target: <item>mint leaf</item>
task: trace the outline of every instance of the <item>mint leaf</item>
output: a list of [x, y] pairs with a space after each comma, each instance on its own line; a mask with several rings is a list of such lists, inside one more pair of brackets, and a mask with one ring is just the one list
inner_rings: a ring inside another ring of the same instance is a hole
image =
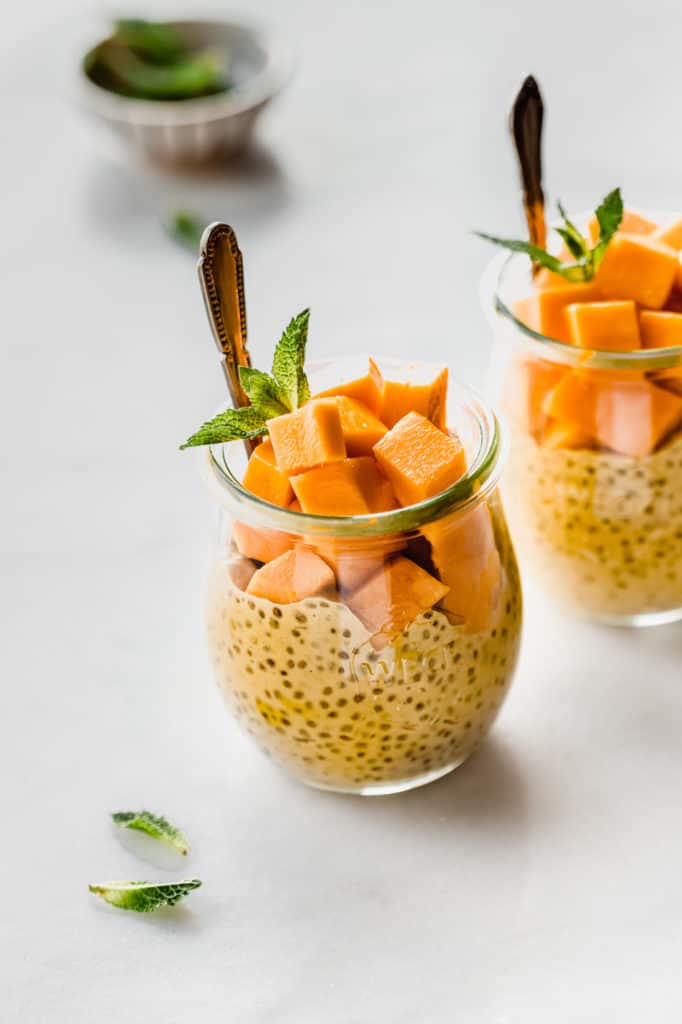
[[622, 221], [624, 209], [620, 188], [616, 188], [606, 196], [595, 212], [600, 231], [598, 242], [592, 251], [592, 258], [595, 272], [602, 261], [609, 243]]
[[272, 374], [276, 382], [280, 400], [289, 411], [294, 411], [310, 397], [308, 382], [304, 370], [305, 353], [310, 313], [310, 309], [306, 309], [292, 319], [283, 333], [275, 349], [272, 366]]
[[101, 897], [104, 901], [117, 908], [139, 912], [152, 912], [164, 906], [172, 906], [191, 891], [201, 886], [201, 881], [196, 879], [170, 883], [137, 882], [125, 881], [111, 881], [89, 885], [89, 891]]
[[170, 824], [164, 817], [155, 815], [145, 810], [137, 812], [116, 812], [111, 815], [114, 824], [120, 827], [140, 831], [171, 846], [180, 854], [185, 855], [189, 852], [189, 844], [182, 831]]
[[267, 373], [248, 367], [239, 366], [240, 382], [252, 406], [259, 411], [265, 420], [289, 412], [288, 408], [280, 399], [278, 386], [275, 380]]
[[556, 229], [575, 259], [574, 263], [563, 262], [556, 256], [526, 241], [505, 239], [479, 232], [475, 232], [479, 237], [513, 251], [528, 254], [533, 262], [573, 282], [587, 282], [592, 280], [603, 258], [609, 243], [620, 225], [623, 215], [623, 205], [620, 189], [618, 188], [607, 195], [595, 212], [601, 233], [596, 245], [591, 249], [586, 239], [568, 218], [561, 204], [557, 204], [565, 226]]
[[193, 250], [198, 251], [204, 227], [204, 223], [188, 211], [176, 210], [170, 213], [166, 220], [166, 227], [171, 236], [180, 244]]
[[251, 406], [235, 409], [228, 409], [202, 425], [185, 443], [180, 446], [181, 450], [190, 447], [211, 444], [223, 443], [239, 439], [257, 438], [267, 433], [267, 429], [264, 417], [258, 410]]

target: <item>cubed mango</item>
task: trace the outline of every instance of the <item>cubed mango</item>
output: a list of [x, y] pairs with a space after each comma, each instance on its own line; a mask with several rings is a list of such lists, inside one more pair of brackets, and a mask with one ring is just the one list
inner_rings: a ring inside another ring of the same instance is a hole
[[342, 460], [347, 456], [338, 406], [333, 398], [310, 400], [296, 411], [268, 420], [268, 430], [278, 468], [288, 475], [299, 474], [322, 464]]
[[387, 434], [376, 444], [373, 450], [380, 469], [388, 479], [399, 502], [404, 505], [411, 505], [437, 495], [458, 480], [466, 471], [466, 456], [460, 441], [438, 429], [430, 420], [416, 412], [410, 412], [391, 428]]
[[567, 308], [567, 316], [573, 344], [586, 349], [604, 351], [629, 351], [641, 348], [639, 325], [635, 303], [630, 300], [596, 302], [571, 304]]

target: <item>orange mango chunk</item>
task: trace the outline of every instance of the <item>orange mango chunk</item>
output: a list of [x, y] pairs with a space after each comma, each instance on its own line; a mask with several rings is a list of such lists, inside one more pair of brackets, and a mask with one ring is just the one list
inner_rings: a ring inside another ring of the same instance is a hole
[[361, 456], [323, 465], [291, 478], [292, 486], [303, 511], [308, 514], [333, 516], [362, 515], [386, 511], [396, 507], [395, 497], [387, 480], [383, 477], [372, 456]]
[[583, 348], [594, 350], [629, 351], [641, 348], [639, 325], [635, 303], [629, 300], [571, 304], [566, 311], [573, 344]]
[[293, 546], [293, 542], [288, 534], [278, 531], [265, 528], [257, 528], [236, 520], [233, 524], [233, 538], [238, 551], [244, 556], [260, 562], [269, 562], [277, 558]]
[[288, 477], [277, 467], [271, 441], [267, 440], [260, 444], [253, 452], [249, 460], [243, 479], [244, 486], [253, 493], [271, 503], [283, 507], [288, 506], [293, 499], [294, 495]]
[[448, 592], [448, 587], [402, 555], [385, 563], [383, 570], [372, 575], [346, 599], [348, 605], [371, 635], [371, 642], [375, 649], [380, 649], [393, 638], [398, 635], [421, 614], [442, 600]]
[[651, 238], [619, 232], [610, 242], [595, 278], [595, 283], [609, 299], [630, 299], [643, 306], [656, 309], [663, 306], [673, 286], [678, 266], [678, 259], [675, 251]]
[[523, 357], [516, 360], [512, 365], [505, 388], [503, 399], [503, 407], [512, 422], [523, 432], [536, 437], [544, 431], [547, 421], [547, 415], [544, 408], [548, 395], [568, 370], [565, 366], [546, 360]]
[[372, 413], [377, 414], [380, 402], [380, 396], [378, 384], [374, 376], [369, 372], [364, 376], [319, 392], [313, 397], [322, 398], [341, 396], [350, 398], [360, 402], [369, 409]]
[[[402, 379], [394, 380], [384, 374], [379, 364], [370, 358], [370, 372], [376, 383], [379, 394], [379, 405], [376, 413], [380, 420], [389, 428], [393, 426], [409, 412], [417, 412], [444, 431], [446, 423], [446, 405], [448, 378], [448, 371], [446, 366], [416, 363], [407, 365], [402, 371]], [[396, 372], [387, 369], [385, 373]]]
[[581, 429], [606, 448], [631, 457], [640, 457], [651, 453], [666, 434], [682, 421], [682, 398], [654, 385], [642, 375], [604, 371], [572, 370], [562, 379], [552, 393], [547, 403], [547, 411], [549, 415]]
[[566, 312], [566, 307], [573, 303], [598, 301], [603, 296], [593, 282], [581, 284], [572, 284], [568, 287], [558, 287], [546, 288], [514, 304], [514, 313], [517, 319], [533, 330], [547, 337], [567, 343], [571, 342], [570, 330]]
[[[643, 348], [651, 348], [682, 347], [682, 305], [679, 312], [642, 310], [640, 314], [640, 325]], [[678, 393], [682, 393], [682, 367], [673, 367], [656, 372], [656, 382], [664, 383]]]
[[387, 433], [387, 427], [372, 412], [368, 407], [359, 401], [346, 396], [337, 396], [335, 400], [339, 410], [343, 435], [347, 453], [351, 457], [371, 454], [372, 448]]
[[542, 433], [540, 440], [542, 446], [551, 450], [567, 450], [588, 449], [593, 447], [593, 440], [583, 429], [570, 423], [559, 421], [549, 421]]
[[652, 237], [662, 243], [679, 252], [682, 248], [682, 217], [677, 219], [670, 224], [659, 228], [654, 232]]
[[642, 344], [644, 348], [658, 348], [682, 346], [682, 313], [677, 312], [642, 310], [640, 314], [640, 325]]
[[449, 592], [440, 605], [450, 618], [465, 623], [466, 632], [478, 632], [494, 627], [499, 614], [501, 591], [501, 562], [497, 549], [489, 506], [484, 502], [472, 509], [446, 518], [424, 528], [424, 535], [430, 540], [433, 561], [442, 582], [449, 587]]
[[392, 556], [405, 549], [407, 541], [399, 535], [394, 535], [389, 538], [383, 537], [379, 539], [363, 538], [332, 538], [328, 539], [310, 538], [310, 543], [332, 569], [336, 577], [338, 589], [344, 600], [372, 575], [383, 570], [385, 562]]
[[[618, 229], [618, 233], [622, 232], [634, 235], [650, 235], [656, 231], [658, 227], [656, 223], [634, 211], [625, 209], [623, 213], [623, 217], [620, 225]], [[596, 216], [593, 216], [590, 221], [588, 227], [589, 234], [592, 244], [596, 244], [600, 233], [600, 229]]]
[[298, 474], [325, 463], [343, 460], [347, 456], [339, 411], [335, 399], [315, 399], [308, 402], [296, 411], [270, 419], [267, 424], [270, 438], [278, 467], [287, 475]]
[[325, 594], [332, 597], [335, 590], [335, 578], [331, 569], [318, 555], [301, 546], [297, 546], [255, 571], [247, 587], [247, 593], [266, 599], [278, 604], [290, 604], [313, 596]]
[[374, 446], [374, 454], [381, 470], [391, 483], [394, 493], [402, 505], [411, 505], [437, 495], [459, 479], [466, 471], [466, 456], [460, 440], [441, 431], [428, 419], [416, 412], [409, 412]]

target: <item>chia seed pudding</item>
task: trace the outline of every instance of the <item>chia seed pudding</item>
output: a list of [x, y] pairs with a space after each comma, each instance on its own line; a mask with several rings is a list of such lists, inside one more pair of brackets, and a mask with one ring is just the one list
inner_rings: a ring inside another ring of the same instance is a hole
[[518, 654], [521, 620], [521, 593], [515, 560], [505, 528], [500, 546], [501, 584], [495, 617], [484, 630], [473, 632], [436, 608], [425, 611], [390, 642], [375, 650], [368, 630], [343, 602], [318, 598], [280, 605], [244, 592], [233, 581], [249, 575], [235, 551], [216, 563], [210, 578], [208, 593], [208, 633], [210, 653], [218, 685], [232, 712], [265, 753], [293, 775], [321, 788], [367, 792], [396, 791], [401, 781], [410, 780], [410, 786], [442, 775], [464, 761], [478, 746], [493, 723], [511, 681]]

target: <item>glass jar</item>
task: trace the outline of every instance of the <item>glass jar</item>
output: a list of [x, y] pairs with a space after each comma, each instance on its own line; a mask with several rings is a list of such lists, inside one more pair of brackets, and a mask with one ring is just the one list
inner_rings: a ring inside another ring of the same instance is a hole
[[[319, 788], [370, 795], [406, 790], [441, 777], [468, 758], [489, 730], [508, 689], [516, 664], [520, 637], [522, 605], [518, 572], [497, 487], [506, 452], [499, 424], [491, 410], [471, 392], [450, 383], [447, 421], [456, 427], [468, 456], [469, 473], [441, 495], [408, 508], [372, 515], [337, 517], [308, 515], [266, 503], [240, 484], [247, 459], [240, 442], [208, 448], [206, 463], [208, 479], [220, 505], [220, 527], [207, 590], [208, 641], [215, 678], [230, 709], [263, 752], [296, 778]], [[288, 550], [296, 560], [313, 551], [332, 571], [314, 596], [289, 603], [258, 596], [247, 589], [261, 558]], [[338, 382], [357, 374], [347, 360], [322, 365], [310, 378], [315, 392], [327, 368]]]
[[482, 280], [481, 298], [494, 332], [489, 389], [510, 427], [511, 455], [502, 483], [510, 523], [522, 564], [567, 612], [614, 625], [639, 626], [659, 624], [682, 618], [682, 347], [627, 351], [590, 351], [534, 332], [514, 315], [515, 303], [533, 292], [530, 264], [526, 256], [501, 254], [490, 264]]

